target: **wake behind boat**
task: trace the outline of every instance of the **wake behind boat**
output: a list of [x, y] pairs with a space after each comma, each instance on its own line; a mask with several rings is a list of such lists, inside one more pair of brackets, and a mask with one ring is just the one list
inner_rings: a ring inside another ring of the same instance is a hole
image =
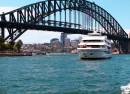
[[112, 56], [111, 47], [111, 41], [106, 37], [108, 36], [104, 36], [99, 33], [89, 33], [89, 34], [85, 36], [87, 37], [82, 37], [82, 39], [78, 46], [78, 48], [77, 48], [79, 52], [81, 60], [82, 59], [99, 59], [110, 58]]

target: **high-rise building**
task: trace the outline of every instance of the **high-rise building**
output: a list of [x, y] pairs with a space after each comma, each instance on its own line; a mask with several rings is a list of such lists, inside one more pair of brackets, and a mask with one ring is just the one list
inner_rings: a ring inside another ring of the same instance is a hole
[[61, 40], [61, 43], [64, 48], [65, 40], [67, 38], [67, 34], [65, 33], [61, 33], [61, 38], [60, 36]]
[[69, 47], [71, 46], [70, 39], [68, 38], [66, 38], [64, 43], [64, 47], [68, 48]]

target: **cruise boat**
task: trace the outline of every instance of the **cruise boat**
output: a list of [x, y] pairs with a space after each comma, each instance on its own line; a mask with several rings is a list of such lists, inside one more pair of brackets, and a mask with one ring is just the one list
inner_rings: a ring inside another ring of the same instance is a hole
[[110, 58], [112, 56], [111, 45], [111, 41], [106, 37], [108, 36], [102, 35], [100, 34], [102, 33], [90, 33], [84, 37], [82, 37], [81, 41], [78, 45], [78, 48], [77, 48], [80, 55], [80, 58], [83, 59], [101, 59]]

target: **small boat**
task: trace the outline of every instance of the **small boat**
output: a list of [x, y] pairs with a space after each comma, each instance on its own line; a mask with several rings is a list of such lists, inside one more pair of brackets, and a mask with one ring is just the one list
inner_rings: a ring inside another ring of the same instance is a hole
[[111, 41], [106, 37], [108, 36], [102, 35], [99, 33], [90, 33], [84, 37], [82, 37], [81, 41], [78, 45], [78, 48], [77, 49], [79, 53], [81, 59], [101, 59], [110, 58], [112, 55], [111, 45]]
[[130, 94], [130, 84], [129, 84], [125, 86], [121, 86], [121, 94]]

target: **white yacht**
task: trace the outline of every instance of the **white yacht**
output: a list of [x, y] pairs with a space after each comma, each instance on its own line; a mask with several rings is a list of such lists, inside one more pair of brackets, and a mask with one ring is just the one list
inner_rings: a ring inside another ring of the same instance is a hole
[[110, 58], [112, 56], [111, 47], [111, 42], [107, 37], [107, 36], [102, 35], [99, 33], [90, 33], [84, 37], [82, 37], [81, 42], [79, 44], [77, 49], [78, 49], [80, 56], [81, 59], [97, 59]]

